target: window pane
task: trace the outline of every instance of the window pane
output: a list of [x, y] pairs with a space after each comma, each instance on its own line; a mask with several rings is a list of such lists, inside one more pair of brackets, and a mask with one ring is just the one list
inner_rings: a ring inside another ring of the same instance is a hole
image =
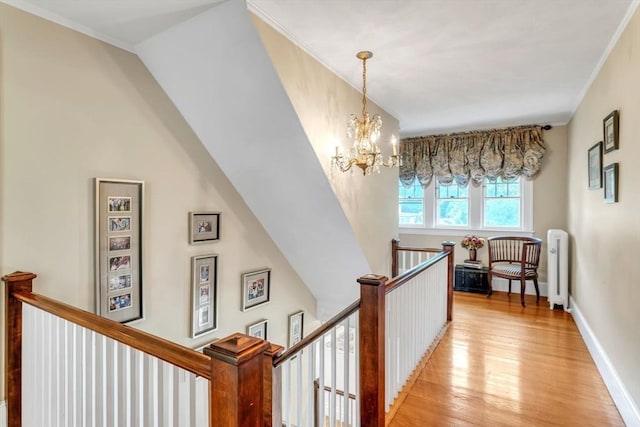
[[443, 200], [438, 200], [437, 213], [437, 225], [443, 225], [468, 226], [468, 199], [462, 199], [458, 200], [454, 199], [445, 199]]
[[400, 183], [399, 186], [399, 195], [400, 199], [409, 198], [423, 198], [424, 191], [422, 187], [417, 180], [414, 180], [413, 184], [408, 188]]
[[495, 198], [493, 199], [485, 199], [484, 224], [485, 227], [520, 227], [520, 198]]
[[423, 199], [405, 199], [400, 201], [399, 206], [399, 224], [402, 225], [419, 224], [423, 224]]

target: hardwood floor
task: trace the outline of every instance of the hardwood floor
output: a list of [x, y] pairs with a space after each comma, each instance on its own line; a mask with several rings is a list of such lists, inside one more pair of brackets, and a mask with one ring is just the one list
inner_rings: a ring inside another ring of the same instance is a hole
[[412, 426], [624, 426], [603, 382], [570, 315], [560, 310], [549, 310], [545, 298], [536, 306], [535, 297], [527, 296], [525, 309], [520, 306], [519, 293], [512, 293], [510, 297], [505, 293], [495, 292], [490, 299], [484, 295], [456, 292], [454, 302], [454, 319], [446, 334], [406, 394], [396, 413], [388, 424], [393, 427]]

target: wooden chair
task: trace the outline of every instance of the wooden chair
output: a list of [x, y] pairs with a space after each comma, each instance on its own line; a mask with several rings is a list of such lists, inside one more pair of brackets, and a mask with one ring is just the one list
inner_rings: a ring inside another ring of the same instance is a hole
[[488, 245], [489, 263], [488, 279], [489, 285], [489, 296], [492, 292], [492, 277], [499, 277], [508, 279], [509, 283], [509, 293], [511, 293], [511, 280], [519, 280], [521, 284], [521, 303], [524, 308], [525, 302], [524, 298], [525, 292], [526, 280], [531, 280], [534, 282], [537, 298], [535, 303], [539, 303], [540, 293], [537, 279], [538, 277], [537, 269], [539, 264], [542, 240], [537, 238], [500, 236], [487, 238]]

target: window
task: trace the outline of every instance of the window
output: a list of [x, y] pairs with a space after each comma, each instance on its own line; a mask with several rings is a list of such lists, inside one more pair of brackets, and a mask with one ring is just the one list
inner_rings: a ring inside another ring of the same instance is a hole
[[494, 180], [488, 180], [480, 186], [469, 185], [465, 187], [458, 186], [455, 182], [449, 185], [442, 185], [433, 180], [426, 188], [422, 188], [416, 179], [410, 188], [404, 188], [400, 183], [399, 222], [400, 227], [428, 230], [431, 234], [434, 230], [447, 230], [441, 234], [456, 234], [455, 229], [464, 234], [472, 230], [532, 232], [533, 183], [529, 180], [519, 178], [508, 182], [499, 178]]
[[424, 200], [423, 202], [424, 192], [422, 187], [416, 179], [414, 181], [411, 187], [407, 188], [400, 184], [399, 195], [399, 225], [419, 225], [424, 224]]
[[441, 185], [436, 183], [436, 224], [439, 226], [469, 226], [469, 191], [468, 187], [461, 187], [454, 183], [447, 185]]

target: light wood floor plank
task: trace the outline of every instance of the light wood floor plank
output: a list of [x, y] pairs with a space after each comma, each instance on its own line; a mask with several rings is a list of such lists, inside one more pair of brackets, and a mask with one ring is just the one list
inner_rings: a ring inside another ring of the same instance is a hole
[[520, 307], [519, 295], [495, 292], [490, 299], [483, 295], [455, 292], [454, 321], [412, 386], [407, 391], [406, 397], [389, 423], [389, 427], [421, 426], [624, 426], [617, 410], [570, 315], [560, 310], [549, 310], [544, 298], [536, 306], [534, 297], [526, 296], [527, 308]]

